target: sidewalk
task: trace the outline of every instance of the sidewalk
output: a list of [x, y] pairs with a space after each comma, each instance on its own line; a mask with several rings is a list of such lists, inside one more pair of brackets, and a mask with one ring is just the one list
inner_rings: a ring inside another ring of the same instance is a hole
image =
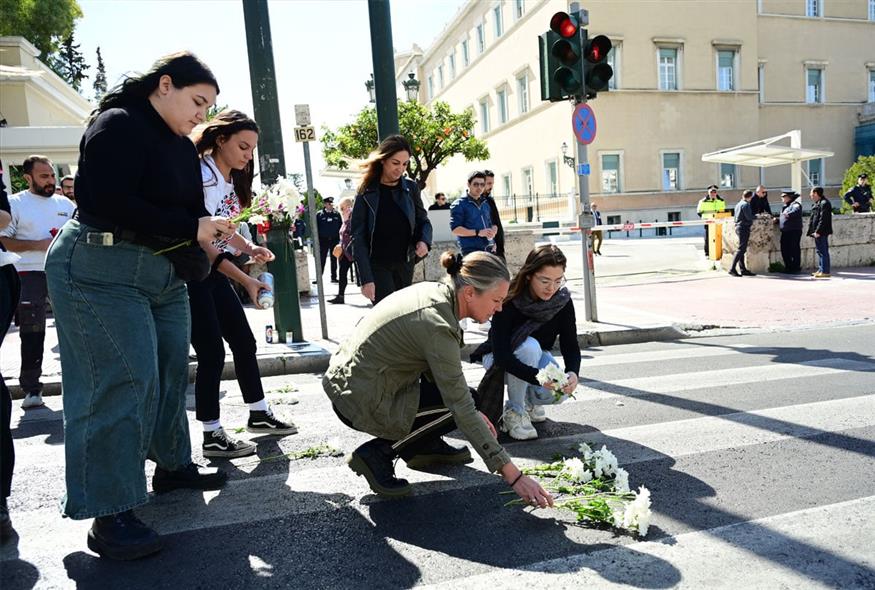
[[[582, 347], [600, 346], [685, 338], [707, 329], [728, 328], [780, 330], [875, 321], [875, 267], [849, 268], [834, 272], [830, 280], [816, 281], [805, 275], [790, 276], [765, 274], [754, 277], [735, 278], [719, 271], [705, 271], [681, 276], [665, 270], [641, 284], [619, 284], [597, 278], [597, 297], [598, 323], [585, 322], [580, 268], [569, 255], [568, 283], [575, 301], [579, 339]], [[303, 332], [310, 346], [294, 350], [285, 344], [265, 343], [265, 325], [274, 323], [272, 310], [245, 309], [258, 345], [258, 360], [263, 375], [320, 372], [326, 367], [331, 353], [351, 334], [359, 320], [371, 307], [353, 284], [347, 290], [345, 305], [327, 305], [328, 340], [321, 339], [318, 299], [313, 288], [312, 296], [301, 298]], [[42, 378], [47, 395], [59, 394], [61, 369], [54, 321], [49, 318]], [[14, 397], [22, 397], [17, 380], [20, 363], [20, 344], [17, 328], [13, 326], [5, 339], [0, 356], [0, 366]], [[469, 321], [465, 336], [466, 349], [470, 349], [486, 337], [477, 325]], [[598, 258], [596, 269], [610, 267], [610, 256], [627, 256], [613, 248], [614, 252]], [[226, 359], [225, 379], [234, 378], [230, 353]], [[326, 282], [327, 298], [333, 297], [337, 286]], [[190, 379], [194, 378], [195, 362], [190, 364]]]

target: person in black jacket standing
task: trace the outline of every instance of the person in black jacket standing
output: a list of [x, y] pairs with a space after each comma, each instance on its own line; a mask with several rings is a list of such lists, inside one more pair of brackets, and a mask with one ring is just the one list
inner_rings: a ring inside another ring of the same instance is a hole
[[830, 261], [828, 237], [832, 232], [832, 210], [830, 202], [825, 198], [823, 188], [815, 185], [811, 190], [809, 195], [813, 203], [807, 234], [813, 237], [818, 258], [818, 269], [812, 276], [818, 279], [830, 279]]
[[783, 203], [783, 207], [779, 217], [774, 220], [779, 226], [781, 234], [780, 246], [785, 269], [784, 272], [788, 274], [797, 274], [801, 268], [801, 255], [800, 242], [802, 233], [803, 221], [801, 198], [798, 194], [792, 191], [784, 191], [781, 196]]
[[494, 240], [496, 247], [495, 253], [503, 259], [505, 259], [505, 238], [502, 224], [497, 204], [492, 195], [494, 184], [494, 172], [490, 170], [484, 170], [486, 185], [484, 191], [481, 196], [484, 198], [490, 209], [490, 215], [492, 223], [498, 228]]
[[415, 261], [428, 255], [432, 239], [432, 227], [422, 201], [417, 183], [403, 177], [412, 153], [409, 143], [400, 134], [386, 137], [362, 165], [365, 171], [356, 196], [351, 216], [352, 249], [362, 285], [361, 293], [375, 304], [395, 291], [411, 285]]
[[868, 175], [865, 173], [858, 175], [857, 184], [844, 194], [844, 199], [852, 208], [854, 213], [869, 213], [871, 209], [873, 199], [872, 190], [869, 184]]
[[[746, 268], [745, 256], [749, 240], [754, 217], [750, 204], [753, 197], [753, 191], [747, 190], [743, 194], [742, 198], [735, 206], [734, 213], [736, 228], [738, 239], [738, 248], [732, 261], [731, 268], [728, 274], [735, 277], [746, 276], [756, 276]], [[741, 269], [740, 274], [736, 269], [739, 265]]]
[[321, 262], [321, 267], [323, 274], [326, 266], [326, 257], [330, 257], [330, 264], [331, 270], [330, 275], [332, 283], [338, 283], [337, 272], [338, 262], [336, 257], [329, 255], [340, 240], [340, 229], [343, 221], [340, 213], [334, 207], [334, 201], [333, 197], [327, 197], [323, 199], [323, 209], [316, 214], [318, 235], [320, 250], [319, 254]]
[[102, 98], [86, 127], [81, 143], [76, 180], [77, 218], [66, 223], [49, 248], [46, 261], [48, 287], [54, 310], [62, 365], [66, 468], [65, 516], [75, 519], [95, 518], [88, 535], [88, 547], [105, 558], [134, 560], [162, 549], [158, 534], [138, 519], [131, 509], [148, 502], [144, 463], [148, 458], [157, 464], [151, 487], [157, 494], [181, 488], [204, 490], [222, 487], [228, 475], [215, 469], [204, 469], [193, 463], [186, 411], [190, 317], [185, 280], [207, 276], [209, 261], [198, 245], [233, 236], [236, 227], [226, 218], [210, 216], [205, 209], [200, 166], [195, 146], [187, 136], [203, 120], [219, 89], [213, 73], [191, 53], [181, 52], [160, 58], [146, 74], [128, 78]]

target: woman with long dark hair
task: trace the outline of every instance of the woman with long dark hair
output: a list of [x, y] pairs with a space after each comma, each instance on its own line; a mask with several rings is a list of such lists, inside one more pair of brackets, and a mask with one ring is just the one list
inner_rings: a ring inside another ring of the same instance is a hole
[[[63, 514], [74, 519], [95, 518], [87, 537], [89, 549], [112, 559], [135, 559], [160, 550], [162, 540], [131, 511], [148, 500], [143, 462], [148, 458], [157, 464], [151, 487], [159, 493], [181, 488], [204, 490], [222, 487], [228, 476], [219, 470], [201, 468], [192, 462], [184, 395], [188, 384], [189, 310], [185, 281], [210, 271], [206, 255], [197, 245], [233, 235], [235, 227], [227, 218], [213, 217], [205, 210], [198, 156], [188, 134], [203, 121], [220, 88], [210, 69], [191, 53], [183, 52], [161, 57], [146, 74], [130, 77], [104, 96], [88, 122], [81, 144], [76, 180], [77, 218], [66, 223], [47, 252], [46, 271], [59, 339], [62, 367], [66, 465], [66, 493]], [[168, 244], [190, 244], [162, 254]]]
[[[204, 247], [212, 263], [212, 270], [207, 278], [201, 281], [188, 281], [188, 288], [192, 327], [192, 344], [196, 352], [198, 362], [195, 385], [196, 416], [204, 428], [203, 456], [208, 457], [240, 457], [255, 453], [256, 444], [231, 438], [220, 424], [220, 384], [225, 358], [224, 340], [228, 341], [234, 360], [235, 372], [243, 398], [249, 409], [247, 429], [251, 433], [284, 435], [297, 433], [295, 425], [276, 419], [266, 402], [256, 357], [256, 343], [241, 303], [228, 280], [233, 279], [245, 288], [251, 301], [258, 307], [258, 290], [268, 286], [243, 272], [231, 260], [233, 252], [244, 252], [261, 263], [273, 260], [274, 256], [268, 249], [255, 245], [237, 233], [230, 239], [218, 239]], [[221, 113], [204, 125], [196, 128], [192, 138], [200, 156], [205, 208], [212, 214], [233, 219], [252, 203], [253, 153], [258, 141], [259, 130], [256, 122], [239, 111], [229, 110]]]
[[558, 337], [568, 383], [563, 389], [563, 395], [571, 395], [577, 387], [581, 356], [577, 336], [575, 312], [570, 293], [565, 287], [566, 257], [556, 245], [545, 245], [534, 248], [528, 255], [523, 266], [512, 280], [503, 308], [493, 317], [488, 339], [471, 356], [472, 361], [482, 360], [487, 372], [481, 384], [481, 392], [485, 384], [497, 383], [499, 387], [507, 386], [507, 399], [500, 427], [514, 439], [523, 440], [538, 438], [532, 423], [546, 420], [543, 406], [565, 400], [557, 400], [552, 391], [539, 385], [536, 377], [538, 370], [556, 362], [550, 353]]
[[359, 187], [352, 213], [352, 248], [362, 287], [362, 294], [376, 304], [390, 294], [411, 284], [416, 259], [426, 257], [431, 246], [432, 228], [422, 201], [418, 184], [404, 177], [412, 151], [406, 139], [398, 134], [386, 138], [362, 165], [365, 172]]

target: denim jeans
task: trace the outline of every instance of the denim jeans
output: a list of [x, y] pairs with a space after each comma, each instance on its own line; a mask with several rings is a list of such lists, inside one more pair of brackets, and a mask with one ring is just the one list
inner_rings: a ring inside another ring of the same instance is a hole
[[[504, 408], [513, 410], [521, 414], [525, 413], [526, 405], [546, 405], [555, 403], [555, 398], [553, 392], [545, 387], [531, 384], [513, 375], [509, 372], [505, 372], [508, 399]], [[538, 369], [542, 369], [551, 363], [556, 364], [554, 357], [548, 352], [542, 350], [538, 341], [529, 336], [514, 352], [518, 360], [525, 364]], [[489, 369], [494, 362], [493, 354], [489, 353], [483, 357], [483, 367]]]
[[815, 247], [818, 259], [818, 271], [826, 274], [830, 274], [830, 259], [828, 241], [828, 235], [821, 235], [821, 237], [815, 239]]
[[86, 243], [88, 232], [97, 231], [74, 220], [67, 222], [48, 250], [46, 268], [49, 292], [54, 306], [62, 368], [67, 493], [62, 506], [64, 514], [77, 520], [122, 512], [148, 502], [143, 462], [148, 458], [166, 470], [180, 469], [191, 462], [191, 450], [185, 406], [190, 322], [186, 288], [166, 258], [145, 247], [123, 241], [107, 246]]

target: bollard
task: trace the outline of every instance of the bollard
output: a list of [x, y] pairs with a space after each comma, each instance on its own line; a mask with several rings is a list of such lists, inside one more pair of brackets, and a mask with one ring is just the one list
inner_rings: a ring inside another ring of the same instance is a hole
[[722, 259], [722, 231], [723, 227], [722, 223], [714, 223], [708, 225], [709, 251], [709, 259], [716, 261]]
[[296, 260], [289, 236], [290, 225], [285, 225], [272, 225], [268, 231], [266, 245], [275, 256], [275, 260], [268, 263], [268, 269], [274, 276], [274, 327], [276, 336], [275, 341], [286, 342], [286, 332], [292, 332], [294, 342], [303, 342], [302, 326], [297, 278]]

